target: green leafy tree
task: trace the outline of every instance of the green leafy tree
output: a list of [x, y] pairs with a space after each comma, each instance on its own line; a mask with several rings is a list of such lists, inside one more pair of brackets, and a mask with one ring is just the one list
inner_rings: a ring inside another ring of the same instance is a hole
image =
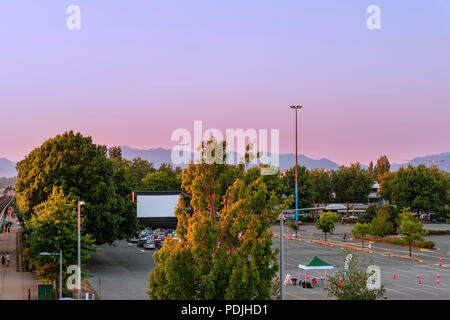
[[392, 181], [394, 178], [396, 173], [388, 171], [383, 174], [380, 178], [380, 184], [379, 182], [380, 187], [378, 193], [381, 197], [383, 199], [387, 201], [392, 202]]
[[[75, 199], [85, 201], [86, 205], [82, 210], [82, 216], [86, 218], [85, 223], [85, 230], [95, 238], [97, 244], [110, 243], [117, 239], [122, 239], [128, 236], [128, 227], [125, 231], [122, 226], [136, 225], [136, 216], [131, 212], [126, 211], [127, 206], [123, 206], [124, 198], [117, 193], [115, 179], [120, 177], [115, 177], [113, 163], [104, 155], [105, 148], [92, 143], [91, 137], [84, 137], [79, 133], [75, 134], [71, 131], [46, 141], [39, 147], [30, 152], [25, 158], [17, 164], [18, 178], [16, 183], [17, 201], [19, 207], [23, 213], [24, 223], [32, 217], [34, 207], [47, 200], [55, 186], [61, 187], [64, 194], [70, 195]], [[128, 195], [127, 201], [131, 201]]]
[[[275, 192], [269, 193], [263, 177], [248, 177], [242, 166], [202, 163], [189, 165], [182, 175], [182, 184], [190, 198], [193, 214], [189, 215], [186, 210], [184, 198], [180, 200], [175, 212], [178, 219], [177, 234], [179, 240], [167, 239], [164, 245], [154, 256], [156, 266], [149, 276], [149, 298], [154, 299], [205, 299], [209, 300], [250, 299], [271, 299], [277, 291], [273, 283], [277, 273], [277, 250], [272, 250], [272, 235], [268, 218], [275, 219], [289, 204], [277, 198]], [[210, 141], [206, 147], [213, 143], [217, 146], [221, 143]]]
[[[298, 184], [298, 204], [299, 208], [311, 207], [313, 205], [316, 195], [316, 193], [314, 189], [313, 182], [310, 177], [308, 170], [303, 166], [297, 166]], [[287, 196], [294, 195], [295, 198], [295, 167], [287, 170], [285, 174], [282, 178], [283, 183], [285, 187], [286, 193]], [[295, 201], [292, 205], [291, 209], [295, 208]]]
[[413, 212], [440, 212], [442, 211], [446, 201], [446, 185], [433, 174], [428, 168], [423, 165], [420, 165], [416, 167], [410, 165], [405, 169], [401, 167], [396, 173], [395, 176], [392, 180], [392, 202], [400, 208], [410, 207]]
[[297, 239], [298, 235], [299, 227], [298, 222], [294, 221], [289, 221], [288, 223], [287, 221], [287, 226], [293, 231], [295, 232], [295, 236]]
[[320, 230], [324, 233], [325, 237], [325, 242], [327, 233], [333, 233], [335, 228], [335, 223], [336, 223], [340, 220], [336, 213], [332, 212], [323, 212], [320, 216], [319, 220], [315, 223], [316, 228]]
[[[323, 290], [328, 291], [328, 297], [335, 297], [339, 300], [375, 300], [378, 298], [385, 298], [385, 289], [383, 285], [378, 289], [368, 289], [367, 284], [368, 278], [373, 274], [366, 274], [367, 267], [359, 263], [357, 254], [353, 254], [348, 264], [348, 269], [346, 270], [341, 269], [332, 276], [328, 278], [330, 285]], [[347, 250], [343, 250], [343, 258], [344, 262], [350, 251]]]
[[377, 159], [377, 163], [375, 168], [376, 178], [377, 179], [379, 180], [385, 173], [390, 171], [390, 163], [388, 159], [385, 155], [384, 155]]
[[378, 210], [376, 205], [372, 204], [368, 206], [368, 208], [365, 213], [360, 215], [358, 218], [358, 222], [361, 223], [369, 223], [374, 219], [376, 215]]
[[181, 175], [176, 176], [171, 178], [167, 172], [159, 171], [153, 172], [155, 173], [150, 173], [142, 180], [141, 185], [143, 190], [154, 191], [163, 191], [180, 190], [181, 186]]
[[317, 204], [324, 204], [326, 205], [331, 202], [333, 198], [332, 195], [332, 191], [331, 178], [329, 173], [323, 169], [314, 169], [309, 171], [309, 176], [312, 182], [313, 188], [315, 192], [313, 202]]
[[120, 147], [118, 146], [114, 146], [116, 147], [110, 147], [108, 150], [109, 158], [111, 159], [115, 159], [122, 160], [122, 151]]
[[371, 223], [371, 233], [378, 236], [383, 237], [388, 234], [391, 234], [393, 231], [393, 225], [389, 218], [391, 218], [389, 204], [388, 206], [387, 204], [380, 208]]
[[370, 176], [375, 180], [377, 178], [376, 167], [375, 169], [372, 161], [370, 161], [367, 171]]
[[[55, 187], [52, 192], [48, 200], [36, 206], [35, 213], [28, 222], [26, 226], [31, 238], [26, 244], [26, 258], [29, 264], [33, 265], [39, 278], [48, 281], [59, 279], [59, 259], [51, 256], [40, 256], [40, 252], [63, 252], [63, 270], [66, 270], [68, 265], [77, 264], [77, 245], [78, 241], [77, 232], [78, 228], [77, 209], [76, 202], [69, 196], [64, 195], [61, 188]], [[82, 261], [86, 261], [89, 257], [89, 252], [94, 250], [93, 243], [94, 241], [89, 234], [85, 234], [84, 223], [82, 223], [81, 252]], [[67, 276], [64, 271], [63, 278], [64, 283]]]
[[362, 246], [364, 249], [364, 240], [365, 236], [372, 233], [372, 229], [370, 224], [364, 223], [356, 223], [353, 228], [351, 232], [355, 239], [357, 238], [361, 238], [362, 242]]
[[374, 181], [372, 177], [368, 174], [366, 170], [360, 168], [360, 163], [352, 164], [349, 167], [342, 166], [336, 171], [332, 172], [332, 183], [333, 189], [336, 195], [336, 201], [347, 203], [347, 214], [349, 207], [348, 203], [354, 203], [361, 202], [366, 203]]
[[415, 217], [409, 208], [405, 208], [400, 212], [399, 219], [399, 232], [408, 243], [409, 245], [409, 250], [410, 258], [412, 255], [411, 248], [413, 243], [417, 241], [424, 241], [423, 235], [425, 235], [429, 232], [427, 230], [423, 230], [422, 224], [417, 217]]

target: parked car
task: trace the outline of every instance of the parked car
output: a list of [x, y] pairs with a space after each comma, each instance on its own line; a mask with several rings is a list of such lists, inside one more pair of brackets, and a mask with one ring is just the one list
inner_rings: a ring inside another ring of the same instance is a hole
[[155, 243], [151, 240], [149, 240], [151, 239], [147, 240], [145, 244], [142, 246], [146, 249], [150, 249], [152, 250], [156, 249], [156, 247]]
[[137, 243], [137, 247], [143, 247], [144, 245], [147, 241], [148, 237], [145, 235], [143, 236], [141, 236], [138, 241]]

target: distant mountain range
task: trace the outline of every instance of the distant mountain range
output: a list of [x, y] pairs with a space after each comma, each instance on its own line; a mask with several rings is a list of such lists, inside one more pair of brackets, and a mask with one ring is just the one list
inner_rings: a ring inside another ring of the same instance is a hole
[[[177, 166], [171, 162], [171, 150], [162, 148], [150, 149], [143, 150], [133, 148], [126, 146], [122, 146], [122, 156], [126, 159], [133, 160], [131, 159], [139, 157], [150, 162], [152, 162], [157, 169], [163, 163], [170, 163], [174, 166]], [[430, 160], [436, 161], [432, 163], [437, 166], [442, 170], [450, 172], [450, 152], [413, 158], [411, 161], [402, 164], [396, 163], [391, 163], [391, 170], [395, 171], [401, 166], [405, 167], [409, 164], [416, 166], [420, 164], [430, 165]], [[299, 164], [305, 166], [308, 170], [317, 168], [331, 170], [335, 170], [339, 168], [339, 164], [325, 158], [317, 159], [313, 159], [303, 155], [299, 155]], [[15, 168], [16, 163], [5, 158], [0, 158], [0, 177], [12, 177], [17, 175], [17, 172]], [[289, 169], [295, 165], [295, 154], [280, 154], [279, 159], [280, 169], [283, 170]], [[362, 167], [367, 168], [367, 165], [362, 165]], [[186, 167], [186, 165], [182, 165], [181, 167]], [[375, 158], [374, 163], [377, 162]]]
[[15, 167], [16, 165], [16, 163], [5, 158], [0, 158], [0, 177], [12, 177], [17, 175], [17, 172]]
[[[122, 156], [127, 159], [131, 159], [139, 157], [150, 162], [152, 162], [157, 169], [162, 163], [170, 163], [175, 166], [171, 160], [171, 150], [161, 148], [141, 150], [122, 145]], [[401, 166], [405, 167], [410, 163], [414, 166], [421, 164], [429, 166], [430, 162], [425, 160], [433, 159], [434, 160], [443, 160], [443, 162], [433, 162], [433, 164], [438, 166], [442, 170], [450, 172], [450, 152], [440, 154], [417, 157], [406, 163], [402, 164], [394, 163], [391, 164], [391, 170], [396, 171]], [[339, 168], [339, 164], [325, 158], [317, 159], [313, 159], [303, 155], [299, 155], [298, 163], [305, 166], [308, 170], [318, 168], [322, 169], [335, 170]], [[280, 169], [283, 170], [289, 169], [295, 165], [295, 154], [279, 154]], [[362, 167], [367, 168], [367, 165], [362, 165]], [[185, 165], [181, 167], [186, 167]]]

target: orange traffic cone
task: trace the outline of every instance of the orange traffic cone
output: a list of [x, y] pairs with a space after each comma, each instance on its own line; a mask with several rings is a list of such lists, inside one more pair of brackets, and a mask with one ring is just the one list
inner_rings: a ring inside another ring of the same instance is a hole
[[442, 266], [442, 259], [440, 258], [439, 266]]
[[420, 275], [418, 273], [417, 276], [418, 280], [420, 277]]
[[342, 284], [343, 283], [339, 282], [339, 286], [342, 286]]
[[390, 249], [388, 249], [388, 254], [389, 258], [391, 256], [390, 252]]
[[421, 281], [420, 278], [418, 284], [421, 284]]
[[394, 279], [396, 279], [396, 275], [394, 273], [393, 278]]
[[346, 243], [346, 248], [347, 250], [348, 246]]
[[440, 277], [438, 272], [437, 277], [438, 279]]
[[436, 284], [439, 284], [439, 279], [437, 279]]
[[419, 262], [419, 258], [417, 253], [417, 262]]

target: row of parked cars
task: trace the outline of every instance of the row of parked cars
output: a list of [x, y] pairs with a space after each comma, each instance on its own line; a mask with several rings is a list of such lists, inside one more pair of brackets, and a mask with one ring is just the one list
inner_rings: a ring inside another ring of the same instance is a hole
[[154, 250], [163, 246], [166, 238], [170, 236], [177, 240], [175, 230], [171, 229], [165, 229], [159, 228], [155, 229], [147, 228], [141, 231], [134, 236], [129, 238], [128, 242], [132, 243], [136, 243], [137, 247], [142, 247], [145, 249]]

